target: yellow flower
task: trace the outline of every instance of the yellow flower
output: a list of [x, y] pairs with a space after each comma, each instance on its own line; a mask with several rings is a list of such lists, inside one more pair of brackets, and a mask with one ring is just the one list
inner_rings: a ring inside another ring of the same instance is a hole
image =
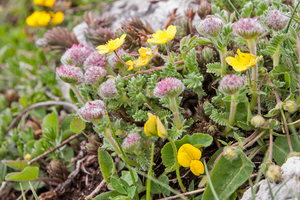
[[191, 170], [193, 174], [194, 174], [197, 176], [204, 173], [204, 166], [202, 162], [200, 161], [201, 155], [201, 151], [197, 148], [193, 146], [190, 144], [184, 144], [179, 148], [177, 157], [179, 164], [183, 166], [184, 167], [190, 167]]
[[256, 65], [256, 64], [261, 57], [262, 59], [262, 56], [255, 58], [255, 56], [249, 53], [242, 53], [238, 48], [237, 53], [239, 54], [234, 57], [236, 58], [231, 57], [227, 57], [226, 60], [227, 63], [232, 66], [235, 71], [240, 72], [244, 71]]
[[27, 153], [24, 158], [26, 159], [24, 160], [29, 160], [31, 158], [31, 154]]
[[126, 66], [127, 65], [130, 67], [126, 70], [128, 71], [133, 70], [131, 69], [135, 69], [134, 68], [135, 61], [130, 60], [126, 62]]
[[144, 127], [144, 131], [147, 136], [158, 136], [162, 138], [168, 137], [167, 136], [167, 131], [159, 118], [159, 117], [150, 113], [148, 113], [148, 117], [149, 117], [148, 121], [146, 122]]
[[96, 48], [97, 49], [99, 50], [99, 54], [107, 54], [112, 52], [120, 47], [124, 42], [126, 35], [127, 34], [123, 34], [120, 38], [116, 38], [115, 40], [110, 40], [105, 44], [107, 45], [101, 45]]
[[39, 11], [35, 11], [34, 13], [27, 17], [26, 22], [29, 26], [35, 27], [39, 25], [38, 24], [37, 18], [39, 17], [40, 13]]
[[57, 25], [58, 24], [62, 23], [64, 19], [64, 14], [62, 12], [58, 12], [56, 13], [50, 12], [50, 14], [52, 18], [51, 24]]
[[141, 47], [138, 51], [141, 57], [151, 57], [152, 55], [152, 50], [149, 48], [147, 48]]
[[37, 5], [47, 7], [53, 7], [53, 6], [55, 2], [55, 0], [34, 0], [34, 3]]
[[153, 39], [148, 39], [147, 42], [149, 43], [160, 44], [164, 44], [169, 41], [173, 39], [175, 37], [176, 31], [176, 26], [170, 25], [165, 32], [165, 29], [164, 31], [160, 30], [156, 31], [157, 32], [153, 34]]
[[45, 11], [39, 12], [40, 11], [35, 11], [33, 14], [28, 17], [27, 16], [26, 23], [30, 26], [34, 26], [32, 27], [41, 26], [47, 26], [49, 23], [51, 19], [51, 15]]

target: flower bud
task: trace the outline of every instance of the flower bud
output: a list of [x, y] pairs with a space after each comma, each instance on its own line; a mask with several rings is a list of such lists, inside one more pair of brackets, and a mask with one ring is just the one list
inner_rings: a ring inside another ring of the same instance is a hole
[[206, 0], [201, 0], [199, 7], [198, 5], [198, 10], [197, 12], [198, 14], [201, 19], [205, 18], [207, 15], [211, 15], [212, 13], [211, 4]]
[[54, 159], [53, 161], [52, 159], [49, 165], [48, 170], [47, 170], [50, 175], [55, 180], [60, 181], [58, 182], [63, 182], [67, 179], [68, 175], [68, 172], [66, 167], [60, 160]]
[[204, 49], [202, 51], [202, 57], [204, 61], [211, 61], [213, 59], [214, 55], [214, 50], [208, 47], [204, 47]]
[[[115, 54], [110, 54], [112, 55], [108, 56], [108, 63], [112, 69], [113, 68], [114, 68], [119, 61], [120, 63], [120, 61]], [[116, 51], [120, 58], [122, 58], [122, 55], [126, 52], [124, 52], [123, 48], [120, 48]]]
[[73, 44], [71, 48], [70, 48], [65, 52], [61, 58], [61, 62], [66, 65], [69, 64], [75, 65], [78, 66], [83, 66], [84, 61], [85, 61], [92, 52], [92, 50], [91, 48], [87, 48], [84, 44], [83, 46], [80, 44]]
[[124, 140], [122, 146], [125, 152], [132, 152], [137, 148], [139, 147], [140, 143], [141, 136], [137, 133], [130, 133], [132, 134], [128, 134], [128, 135]]
[[222, 29], [223, 25], [223, 21], [221, 19], [217, 18], [207, 18], [203, 20], [202, 20], [199, 25], [198, 29], [197, 29], [199, 33], [202, 33], [206, 35], [207, 36], [214, 37], [218, 36], [220, 32]]
[[271, 181], [275, 181], [280, 179], [282, 174], [282, 172], [280, 171], [282, 171], [280, 166], [274, 165], [270, 165], [268, 168], [267, 173], [266, 171], [266, 175]]
[[227, 160], [231, 161], [235, 159], [236, 157], [237, 159], [237, 154], [236, 149], [235, 147], [227, 146], [225, 147], [224, 148], [224, 154], [223, 154]]
[[81, 68], [69, 65], [66, 66], [62, 65], [61, 68], [56, 67], [56, 76], [60, 78], [63, 81], [67, 83], [74, 84], [81, 84], [83, 81], [83, 73], [81, 69]]
[[102, 118], [105, 114], [105, 104], [103, 101], [99, 100], [94, 100], [96, 101], [87, 102], [83, 107], [78, 110], [80, 111], [78, 111], [81, 117], [84, 121], [89, 122], [95, 123], [101, 120]]
[[263, 27], [257, 18], [250, 18], [244, 19], [243, 17], [233, 25], [233, 32], [239, 36], [245, 39], [250, 39], [255, 38], [263, 34], [265, 31]]
[[100, 83], [103, 79], [107, 73], [104, 67], [91, 67], [89, 68], [88, 68], [84, 75], [85, 82], [86, 84], [97, 85], [99, 86]]
[[236, 94], [238, 92], [242, 89], [244, 88], [245, 84], [245, 78], [241, 76], [233, 75], [229, 74], [222, 78], [222, 79], [219, 83], [219, 88], [218, 88], [222, 93], [230, 95]]
[[31, 156], [31, 154], [27, 153], [24, 158], [26, 160], [30, 160]]
[[283, 15], [277, 10], [271, 10], [266, 17], [266, 25], [270, 28], [276, 31], [278, 31], [284, 29], [287, 24], [289, 20], [289, 18]]
[[98, 92], [103, 98], [108, 99], [115, 98], [118, 94], [118, 93], [115, 81], [114, 79], [108, 79], [108, 80], [101, 84], [98, 90]]
[[184, 84], [179, 80], [175, 78], [170, 78], [168, 77], [163, 80], [160, 81], [156, 86], [153, 93], [155, 94], [153, 95], [159, 98], [172, 97], [176, 97], [180, 95], [184, 89]]
[[258, 127], [260, 127], [264, 125], [265, 121], [265, 120], [261, 115], [258, 115], [254, 116], [251, 120], [251, 124], [257, 128]]
[[287, 100], [283, 106], [283, 109], [287, 111], [292, 114], [293, 113], [297, 111], [298, 110], [298, 106], [295, 101], [291, 100], [288, 100], [288, 102]]
[[84, 69], [86, 70], [91, 67], [104, 67], [105, 65], [105, 56], [100, 54], [96, 51], [95, 51], [89, 55], [86, 59], [83, 64]]

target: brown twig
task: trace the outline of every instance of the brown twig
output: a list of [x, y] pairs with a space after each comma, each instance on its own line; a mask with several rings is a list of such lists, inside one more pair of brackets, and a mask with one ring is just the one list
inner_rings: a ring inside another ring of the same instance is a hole
[[97, 194], [99, 193], [102, 188], [105, 184], [106, 182], [104, 178], [100, 183], [95, 189], [94, 191], [87, 196], [87, 198], [92, 198]]
[[73, 108], [77, 113], [78, 109], [74, 104], [68, 102], [58, 101], [45, 101], [47, 102], [42, 102], [34, 104], [30, 106], [25, 109], [16, 117], [13, 120], [4, 133], [5, 136], [14, 126], [17, 122], [24, 114], [30, 110], [45, 106], [55, 105], [59, 105], [66, 106]]
[[42, 158], [58, 149], [68, 143], [72, 140], [76, 138], [82, 134], [83, 133], [78, 133], [76, 134], [71, 136], [67, 139], [57, 146], [53, 148], [48, 151], [47, 151], [35, 158], [28, 162], [28, 165], [30, 165], [35, 162]]
[[180, 194], [181, 195], [176, 195], [164, 198], [158, 199], [159, 200], [168, 200], [177, 199], [182, 197], [182, 195], [187, 196], [203, 192], [207, 189], [205, 188], [201, 188], [203, 189], [200, 189], [184, 193]]

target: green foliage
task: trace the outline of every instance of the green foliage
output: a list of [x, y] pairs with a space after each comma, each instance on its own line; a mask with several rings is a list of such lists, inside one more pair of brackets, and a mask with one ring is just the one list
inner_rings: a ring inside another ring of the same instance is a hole
[[19, 172], [13, 172], [6, 175], [5, 179], [8, 181], [28, 181], [33, 180], [38, 178], [38, 173], [39, 169], [38, 167], [34, 167], [28, 166], [29, 167], [25, 167], [23, 171]]
[[268, 46], [263, 49], [262, 52], [267, 55], [272, 55], [273, 57], [276, 52], [277, 51], [279, 51], [280, 54], [282, 54], [286, 52], [279, 46], [283, 44], [282, 43], [288, 38], [288, 35], [286, 34], [281, 34], [283, 33], [275, 35], [274, 35], [270, 41]]
[[251, 17], [251, 13], [253, 8], [253, 4], [250, 0], [249, 2], [247, 2], [244, 6], [241, 11], [241, 16], [245, 18], [250, 17]]
[[188, 86], [186, 87], [190, 89], [197, 93], [199, 99], [206, 95], [202, 87], [203, 76], [200, 75], [193, 72], [194, 73], [189, 74], [185, 76], [185, 79], [183, 79], [183, 83]]
[[193, 36], [192, 39], [190, 35], [187, 36], [183, 37], [180, 42], [180, 49], [181, 53], [186, 53], [193, 49], [195, 46], [200, 45], [207, 45], [213, 43], [208, 39], [203, 37]]
[[73, 132], [78, 133], [79, 133], [85, 129], [86, 125], [84, 121], [79, 117], [75, 117], [75, 119], [74, 117], [70, 125], [70, 128]]
[[[2, 163], [14, 169], [19, 170], [24, 170], [27, 166], [28, 168], [28, 161], [18, 160], [17, 161], [11, 160], [2, 160]], [[33, 163], [35, 164], [30, 165], [33, 166], [37, 166], [37, 164]]]
[[110, 181], [109, 177], [114, 173], [116, 172], [113, 159], [111, 157], [108, 152], [104, 151], [102, 151], [99, 147], [98, 152], [98, 158], [101, 171], [103, 176], [107, 183], [111, 182]]
[[223, 75], [222, 74], [221, 64], [218, 62], [214, 63], [211, 63], [207, 64], [207, 72], [210, 73], [214, 74], [214, 75], [219, 77]]
[[[288, 154], [289, 156], [290, 150], [288, 145], [288, 141], [286, 136], [279, 136], [281, 137], [277, 137], [273, 146], [273, 153], [272, 155], [274, 159], [278, 165], [282, 165], [286, 161]], [[295, 139], [295, 138], [290, 136], [291, 142], [292, 147], [294, 152], [300, 152], [300, 147], [299, 140]]]

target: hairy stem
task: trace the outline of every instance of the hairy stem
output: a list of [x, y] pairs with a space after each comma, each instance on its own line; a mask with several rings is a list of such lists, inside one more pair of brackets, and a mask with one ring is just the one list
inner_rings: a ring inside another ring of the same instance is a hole
[[171, 59], [171, 56], [168, 45], [167, 44], [166, 42], [165, 45], [167, 52], [169, 58]]
[[269, 129], [270, 144], [269, 145], [270, 150], [269, 153], [268, 162], [272, 162], [272, 157], [273, 143], [273, 138], [272, 129]]
[[273, 69], [278, 66], [279, 66], [279, 58], [280, 56], [279, 51], [279, 47], [280, 47], [279, 45], [276, 49], [275, 53], [273, 55]]
[[79, 100], [83, 105], [86, 104], [86, 101], [81, 94], [77, 88], [74, 84], [70, 84], [71, 87], [73, 91], [76, 95]]
[[292, 147], [290, 138], [289, 133], [289, 132], [286, 119], [285, 115], [283, 111], [283, 109], [280, 109], [282, 117], [283, 120], [286, 133], [289, 147], [291, 153], [292, 151], [293, 153], [293, 148]]
[[172, 106], [175, 123], [176, 126], [179, 131], [182, 127], [181, 121], [180, 118], [179, 111], [176, 101], [176, 97], [169, 97], [171, 106]]
[[[253, 82], [252, 89], [252, 94], [250, 106], [250, 109], [253, 109], [256, 103], [258, 94], [257, 93], [257, 86], [258, 70], [257, 63], [256, 65], [252, 67], [252, 78]], [[254, 39], [248, 39], [247, 42], [248, 48], [250, 49], [250, 53], [256, 57], [256, 42], [257, 38], [252, 38]]]
[[[150, 164], [148, 172], [148, 176], [151, 177], [152, 175], [152, 167], [153, 163], [154, 151], [154, 142], [152, 142], [151, 149], [151, 157]], [[151, 179], [147, 178], [147, 185], [146, 196], [146, 200], [150, 200], [151, 196]]]
[[230, 132], [232, 125], [233, 127], [236, 112], [237, 104], [236, 102], [238, 97], [238, 93], [237, 93], [233, 95], [231, 95], [231, 101], [230, 114], [228, 122], [228, 124], [225, 129], [223, 133], [224, 133], [224, 135], [230, 134], [228, 133]]
[[225, 61], [227, 53], [227, 49], [225, 46], [223, 49], [219, 51], [221, 63], [221, 71], [222, 75], [224, 75], [225, 77], [226, 73], [226, 59]]
[[110, 66], [105, 66], [106, 71], [111, 75], [115, 77], [117, 77], [116, 73], [112, 70]]

